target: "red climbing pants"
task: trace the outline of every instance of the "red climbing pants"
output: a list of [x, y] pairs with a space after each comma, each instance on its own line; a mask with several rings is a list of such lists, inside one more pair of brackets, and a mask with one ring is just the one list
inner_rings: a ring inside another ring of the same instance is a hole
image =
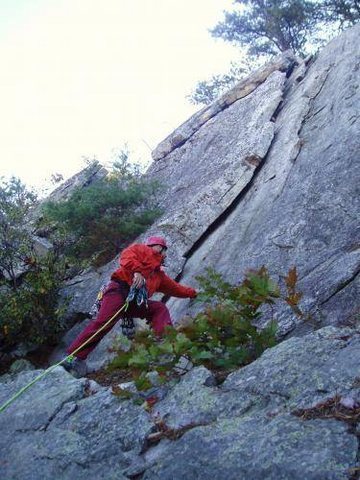
[[[130, 303], [126, 312], [122, 312], [104, 329], [100, 332], [76, 354], [76, 357], [84, 360], [106, 334], [110, 331], [120, 318], [125, 317], [145, 318], [150, 321], [151, 326], [157, 336], [162, 337], [165, 327], [172, 324], [169, 312], [165, 304], [159, 301], [148, 300], [148, 309], [144, 304], [139, 307], [133, 302]], [[96, 318], [90, 322], [84, 330], [80, 333], [67, 350], [67, 354], [71, 354], [93, 335], [124, 305], [127, 294], [124, 290], [117, 282], [111, 281], [105, 290], [99, 312]]]

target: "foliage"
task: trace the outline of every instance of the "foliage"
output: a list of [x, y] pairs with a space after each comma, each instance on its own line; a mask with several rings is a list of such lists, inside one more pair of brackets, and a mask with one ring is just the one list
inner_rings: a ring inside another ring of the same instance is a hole
[[218, 97], [227, 90], [231, 88], [245, 76], [245, 75], [250, 73], [250, 65], [249, 62], [247, 64], [243, 63], [239, 64], [231, 63], [231, 67], [227, 73], [214, 75], [208, 80], [199, 81], [192, 93], [187, 97], [192, 104], [201, 104], [208, 105], [214, 101]]
[[263, 329], [258, 329], [255, 325], [263, 315], [265, 305], [272, 305], [279, 300], [285, 300], [297, 314], [301, 314], [297, 304], [301, 296], [296, 290], [296, 268], [291, 269], [286, 279], [286, 295], [282, 294], [279, 287], [270, 277], [264, 266], [257, 271], [249, 271], [240, 285], [231, 285], [213, 270], [209, 269], [206, 276], [197, 278], [203, 290], [197, 299], [205, 305], [205, 309], [194, 318], [192, 324], [177, 328], [169, 327], [163, 339], [156, 339], [152, 332], [139, 332], [127, 352], [120, 352], [110, 365], [110, 369], [130, 367], [137, 377], [138, 387], [145, 381], [143, 388], [147, 388], [145, 372], [153, 370], [166, 377], [172, 369], [179, 370], [179, 359], [184, 358], [196, 365], [202, 364], [211, 369], [221, 369], [228, 370], [249, 363], [259, 356], [264, 350], [276, 344], [276, 322], [270, 321]]
[[268, 55], [273, 55], [290, 49], [297, 54], [304, 54], [305, 46], [315, 31], [318, 21], [316, 2], [305, 0], [234, 0], [239, 9], [232, 12], [225, 12], [225, 19], [214, 27], [210, 33], [215, 37], [219, 37], [247, 48], [249, 56]]
[[57, 335], [63, 328], [61, 321], [64, 307], [58, 307], [58, 292], [65, 274], [65, 262], [58, 259], [54, 253], [50, 253], [42, 258], [33, 257], [28, 271], [23, 275], [21, 284], [15, 289], [10, 287], [3, 281], [0, 291], [0, 347], [5, 348], [22, 342], [39, 344], [55, 340]]
[[27, 216], [32, 208], [36, 203], [36, 195], [25, 187], [18, 178], [12, 176], [9, 180], [5, 180], [2, 176], [0, 180], [0, 269], [3, 273], [12, 283], [14, 288], [16, 288], [16, 277], [18, 268], [32, 255], [33, 249], [33, 244], [31, 232], [26, 224]]
[[300, 55], [305, 55], [309, 50], [310, 45], [317, 42], [316, 36], [323, 30], [334, 27], [341, 29], [357, 23], [360, 18], [360, 5], [358, 0], [233, 0], [237, 8], [231, 12], [225, 12], [225, 17], [223, 21], [218, 23], [211, 31], [212, 35], [234, 43], [246, 48], [250, 56], [274, 55], [289, 49]]
[[191, 103], [208, 105], [219, 95], [231, 87], [244, 76], [247, 70], [252, 70], [264, 62], [270, 60], [271, 56], [289, 50], [301, 56], [305, 56], [320, 46], [339, 30], [358, 23], [360, 19], [360, 4], [358, 0], [234, 0], [234, 11], [224, 12], [224, 19], [209, 31], [213, 36], [242, 47], [246, 57], [247, 68], [242, 71], [240, 66], [234, 72], [234, 64], [228, 73], [221, 75], [213, 75], [210, 79], [198, 82], [194, 90], [188, 97]]
[[360, 18], [360, 4], [359, 0], [322, 0], [319, 6], [323, 13], [323, 17], [326, 23], [338, 23], [340, 29], [342, 29], [354, 25], [359, 22]]
[[54, 228], [53, 241], [61, 247], [66, 255], [77, 260], [90, 260], [95, 265], [103, 264], [114, 258], [119, 251], [148, 227], [153, 222], [160, 212], [156, 205], [155, 194], [159, 187], [156, 183], [144, 181], [136, 167], [132, 167], [125, 153], [113, 165], [112, 171], [106, 178], [85, 188], [78, 189], [71, 194], [69, 198], [59, 202], [47, 202], [44, 206], [44, 213], [43, 224], [53, 224]]
[[[34, 244], [34, 239], [29, 221], [29, 213], [37, 200], [35, 195], [27, 189], [18, 179], [2, 180], [0, 188], [0, 280], [0, 349], [8, 349], [21, 342], [38, 344], [56, 341], [60, 332], [64, 329], [63, 322], [65, 306], [59, 307], [59, 291], [69, 271], [69, 264], [78, 262], [90, 255], [103, 262], [115, 256], [123, 245], [130, 241], [152, 223], [159, 212], [155, 205], [154, 194], [158, 188], [155, 184], [145, 183], [137, 166], [130, 166], [126, 151], [118, 156], [108, 177], [102, 182], [75, 192], [65, 201], [58, 204], [48, 203], [45, 208], [45, 214], [41, 227], [51, 235], [50, 239], [55, 246], [48, 255], [38, 256]], [[71, 261], [76, 257], [76, 262]]]
[[35, 254], [34, 240], [29, 222], [29, 214], [38, 201], [36, 195], [25, 187], [18, 178], [13, 177], [8, 180], [2, 179], [0, 187], [0, 269], [3, 274], [0, 280], [0, 348], [10, 347], [20, 342], [41, 343], [55, 338], [56, 334], [62, 329], [61, 320], [62, 311], [58, 306], [58, 291], [65, 274], [65, 262], [59, 260], [57, 253], [53, 251], [47, 255], [40, 257]]

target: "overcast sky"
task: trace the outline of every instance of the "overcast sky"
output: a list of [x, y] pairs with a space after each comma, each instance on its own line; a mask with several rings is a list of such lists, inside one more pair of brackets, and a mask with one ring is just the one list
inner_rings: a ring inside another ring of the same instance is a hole
[[190, 105], [186, 97], [198, 81], [227, 70], [231, 60], [238, 58], [238, 50], [220, 40], [213, 39], [207, 31], [223, 18], [222, 11], [231, 9], [232, 0], [0, 0], [0, 57], [1, 61], [0, 92], [0, 175], [17, 175], [29, 185], [40, 185], [54, 173], [61, 173], [67, 178], [84, 167], [83, 157], [96, 158], [102, 163], [110, 160], [114, 152], [127, 142], [135, 160], [150, 161], [150, 150], [199, 108]]

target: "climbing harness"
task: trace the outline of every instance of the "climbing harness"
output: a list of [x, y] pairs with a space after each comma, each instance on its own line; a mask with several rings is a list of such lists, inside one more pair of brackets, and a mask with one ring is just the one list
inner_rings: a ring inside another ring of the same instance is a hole
[[137, 305], [141, 305], [144, 301], [147, 307], [147, 300], [148, 296], [145, 284], [139, 289], [133, 286], [131, 286], [129, 293], [127, 297], [123, 306], [104, 324], [89, 338], [86, 341], [70, 354], [60, 361], [47, 369], [41, 374], [34, 379], [29, 383], [23, 387], [2, 405], [0, 407], [0, 413], [3, 411], [14, 401], [22, 394], [38, 381], [50, 373], [57, 367], [61, 365], [66, 362], [74, 360], [74, 356], [82, 349], [96, 337], [96, 335], [106, 328], [122, 311], [127, 312], [130, 302], [136, 299]]
[[[130, 302], [136, 299], [136, 303], [139, 307], [144, 303], [147, 309], [148, 307], [148, 295], [147, 290], [145, 284], [142, 287], [138, 288], [131, 286], [130, 290], [127, 297], [127, 301]], [[133, 318], [124, 316], [120, 322], [122, 334], [130, 339], [134, 338], [135, 334], [135, 324]], [[91, 318], [95, 318], [98, 314], [100, 310], [104, 295], [107, 288], [107, 284], [103, 284], [99, 291], [95, 302], [89, 311]]]

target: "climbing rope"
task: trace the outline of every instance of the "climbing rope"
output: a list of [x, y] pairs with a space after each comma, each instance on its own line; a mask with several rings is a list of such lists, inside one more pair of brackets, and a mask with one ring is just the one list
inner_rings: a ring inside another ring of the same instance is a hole
[[123, 306], [104, 324], [89, 338], [74, 351], [59, 362], [53, 365], [47, 369], [41, 374], [34, 379], [29, 383], [23, 387], [2, 405], [0, 407], [0, 413], [3, 411], [14, 401], [27, 390], [38, 381], [50, 373], [57, 367], [61, 365], [67, 361], [73, 359], [75, 354], [79, 352], [79, 351], [96, 337], [96, 335], [106, 328], [122, 311], [127, 311], [130, 302], [136, 299], [137, 306], [145, 302], [146, 307], [147, 305], [147, 300], [148, 296], [145, 284], [139, 289], [133, 286], [131, 287], [128, 295]]

